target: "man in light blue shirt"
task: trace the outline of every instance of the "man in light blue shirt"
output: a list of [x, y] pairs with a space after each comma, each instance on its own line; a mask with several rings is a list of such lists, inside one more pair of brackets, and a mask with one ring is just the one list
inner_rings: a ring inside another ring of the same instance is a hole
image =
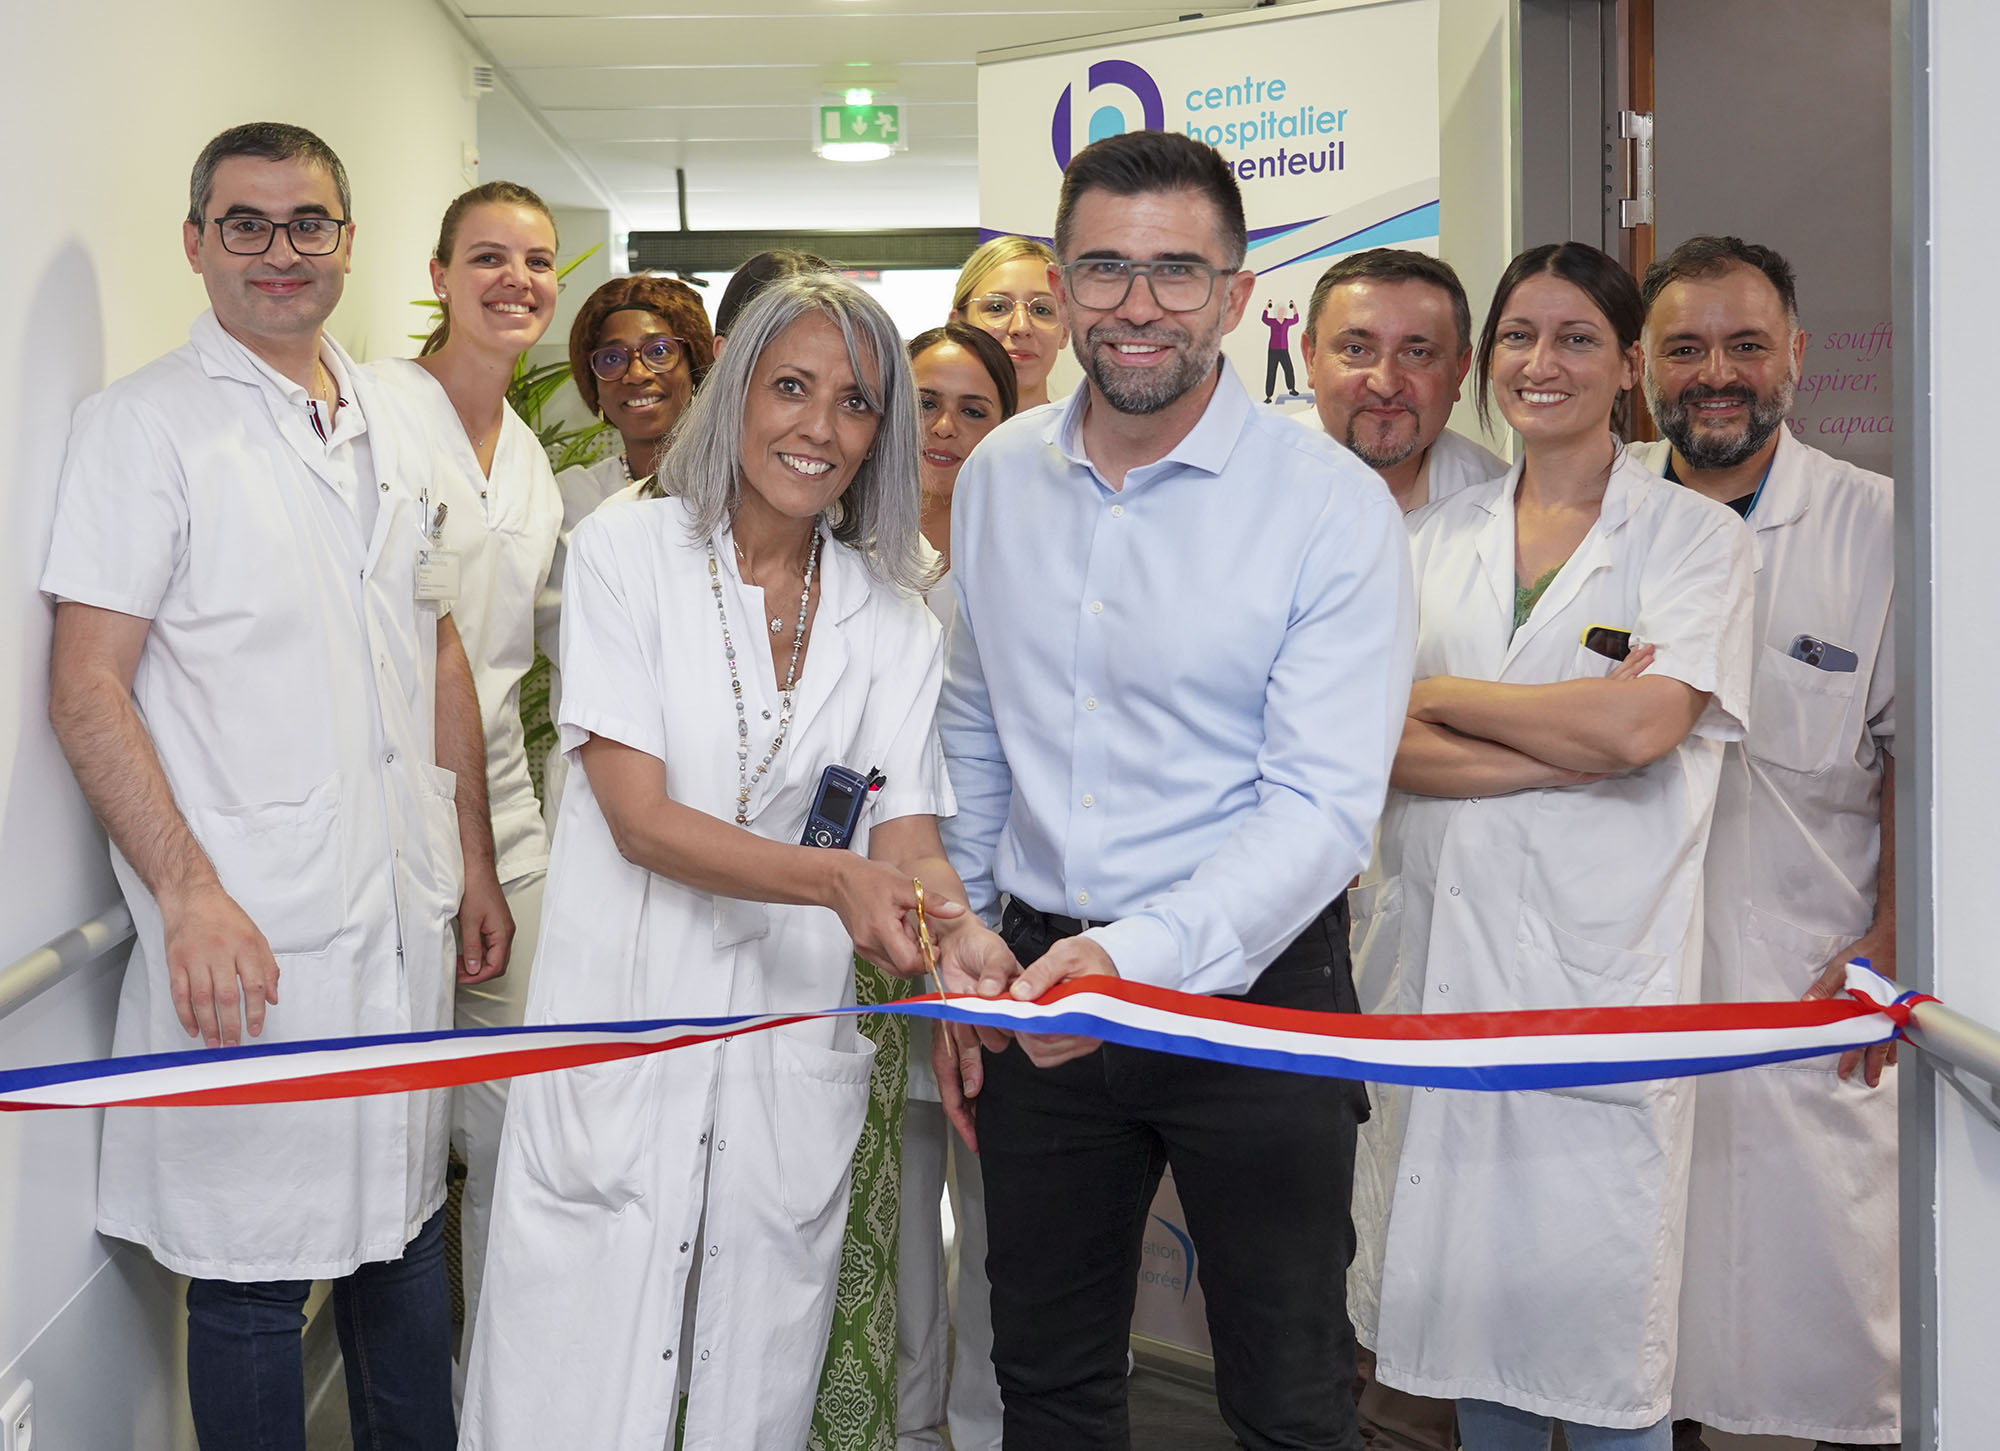
[[[1011, 991], [1032, 998], [1065, 978], [1099, 973], [1292, 1008], [1353, 1011], [1343, 889], [1364, 863], [1403, 723], [1414, 647], [1407, 542], [1397, 506], [1378, 478], [1332, 440], [1256, 407], [1219, 349], [1252, 293], [1241, 198], [1227, 164], [1208, 146], [1166, 132], [1111, 137], [1078, 153], [1065, 176], [1050, 283], [1065, 301], [1086, 383], [1064, 407], [1033, 411], [995, 431], [964, 466], [955, 503], [953, 581], [959, 603], [939, 720], [960, 813], [945, 832], [972, 899], [1027, 966]], [[1019, 1052], [941, 1038], [937, 1059], [948, 1109], [970, 1137], [974, 1096], [989, 1219], [995, 1366], [1005, 1399], [1006, 1445], [1043, 1451], [1126, 1446], [1125, 1353], [1146, 1212], [1169, 1162], [1202, 1267], [1222, 1414], [1246, 1446], [1359, 1451], [1343, 1283], [1354, 1240], [1348, 1214], [1355, 1127], [1367, 1104], [1359, 1084], [1208, 1064], [1082, 1040], [1022, 1037]]]

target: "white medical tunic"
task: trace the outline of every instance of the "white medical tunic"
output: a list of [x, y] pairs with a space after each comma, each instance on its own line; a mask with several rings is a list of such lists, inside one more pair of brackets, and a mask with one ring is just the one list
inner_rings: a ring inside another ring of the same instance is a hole
[[[1890, 481], [1803, 444], [1784, 431], [1749, 521], [1756, 549], [1756, 660], [1746, 738], [1727, 747], [1708, 856], [1703, 1001], [1792, 1001], [1801, 996], [1829, 960], [1868, 930], [1874, 918], [1881, 776], [1893, 739], [1893, 487]], [[1858, 1443], [1900, 1439], [1896, 1074], [1874, 1090], [1838, 1079], [1831, 1057], [1704, 1077], [1698, 1086], [1674, 1413], [1732, 1433]], [[1801, 634], [1854, 652], [1856, 669], [1828, 672], [1791, 657]], [[1647, 465], [1664, 470], [1670, 446], [1663, 442], [1634, 450]]]
[[1426, 460], [1427, 482], [1425, 506], [1435, 505], [1471, 486], [1495, 480], [1507, 474], [1509, 466], [1505, 461], [1476, 441], [1447, 428], [1434, 440]]
[[[551, 722], [559, 718], [562, 684], [560, 654], [560, 628], [562, 588], [570, 539], [578, 525], [613, 497], [636, 498], [639, 485], [629, 478], [622, 450], [588, 465], [571, 466], [555, 476], [561, 503], [561, 521], [551, 567], [537, 600], [535, 616], [536, 643], [550, 662], [548, 710]], [[550, 750], [543, 771], [543, 815], [551, 830], [559, 815], [560, 799], [569, 764], [560, 747]]]
[[430, 504], [433, 523], [439, 503], [447, 508], [435, 543], [458, 556], [461, 582], [451, 610], [470, 663], [481, 712], [487, 760], [488, 795], [499, 881], [506, 885], [546, 869], [548, 836], [530, 776], [519, 702], [520, 682], [534, 659], [534, 607], [551, 570], [564, 503], [540, 441], [510, 407], [504, 407], [490, 474], [483, 471], [457, 412], [441, 384], [412, 359], [391, 359], [369, 365], [368, 372], [396, 391], [421, 422], [442, 459], [439, 489]]
[[[469, 1451], [539, 1451], [554, 1444], [603, 1451], [660, 1451], [672, 1443], [678, 1387], [688, 1391], [686, 1451], [785, 1450], [804, 1446], [827, 1339], [845, 1220], [849, 1164], [862, 1128], [873, 1049], [848, 1019], [820, 1019], [716, 1045], [519, 1080], [511, 1093], [482, 1309], [473, 1345], [461, 1445]], [[531, 1024], [827, 1008], [854, 1002], [851, 943], [832, 910], [722, 899], [650, 873], [621, 856], [584, 771], [574, 770], [562, 802], [527, 1017]], [[598, 735], [659, 758], [675, 800], [729, 822], [736, 812], [736, 715], [706, 554], [681, 499], [609, 504], [575, 531], [565, 584], [561, 739], [568, 753]], [[932, 720], [942, 672], [938, 625], [922, 601], [872, 580], [859, 554], [828, 539], [821, 551], [822, 592], [786, 743], [749, 802], [750, 831], [795, 843], [825, 767], [835, 763], [888, 776], [853, 844], [865, 853], [868, 823], [953, 810]], [[713, 540], [755, 755], [775, 734], [779, 700], [762, 622], [790, 607], [741, 582], [726, 528]], [[692, 1317], [683, 1323], [691, 1273], [700, 1282]]]
[[[1443, 501], [1412, 539], [1420, 616], [1416, 674], [1530, 684], [1609, 674], [1614, 662], [1580, 644], [1593, 624], [1625, 629], [1659, 649], [1651, 671], [1713, 696], [1692, 734], [1658, 762], [1591, 785], [1460, 800], [1390, 792], [1382, 824], [1383, 879], [1358, 901], [1356, 980], [1364, 1011], [1410, 1013], [1675, 1003], [1694, 1000], [1700, 965], [1701, 873], [1724, 742], [1740, 737], [1749, 699], [1751, 570], [1748, 533], [1729, 509], [1667, 484], [1627, 457], [1612, 471], [1599, 519], [1515, 632], [1515, 495], [1521, 469]], [[1489, 1399], [1542, 1415], [1612, 1427], [1649, 1426], [1668, 1412], [1692, 1098], [1686, 1081], [1528, 1092], [1415, 1091], [1380, 1086], [1358, 1148], [1354, 1210], [1360, 1248], [1349, 1281], [1359, 1338], [1376, 1348], [1382, 1382], [1427, 1397]]]
[[[82, 403], [74, 421], [43, 589], [48, 595], [150, 620], [132, 691], [177, 803], [225, 888], [263, 932], [280, 968], [279, 1002], [267, 1010], [262, 1043], [450, 1027], [453, 941], [462, 877], [451, 773], [434, 765], [435, 605], [415, 602], [420, 493], [428, 486], [429, 453], [330, 338], [321, 353], [346, 401], [327, 440], [317, 436], [305, 389], [277, 375], [204, 313], [184, 345]], [[339, 1277], [365, 1262], [394, 1259], [443, 1200], [447, 1093], [432, 1092], [253, 1107], [110, 1109], [105, 1116], [97, 1227], [143, 1245], [177, 1273], [238, 1281]], [[138, 932], [119, 1003], [113, 1050], [120, 1055], [194, 1049], [170, 1002], [160, 907], [114, 846], [111, 858]]]

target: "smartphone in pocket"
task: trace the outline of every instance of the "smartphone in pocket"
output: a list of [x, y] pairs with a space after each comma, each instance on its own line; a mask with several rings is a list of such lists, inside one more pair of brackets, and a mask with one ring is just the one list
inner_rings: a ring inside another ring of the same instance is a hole
[[1583, 634], [1582, 643], [1585, 648], [1616, 662], [1623, 662], [1630, 654], [1632, 632], [1628, 629], [1620, 629], [1599, 625], [1589, 627]]
[[1852, 650], [1802, 633], [1793, 640], [1789, 652], [1790, 657], [1820, 670], [1832, 673], [1854, 673], [1858, 667], [1858, 658]]

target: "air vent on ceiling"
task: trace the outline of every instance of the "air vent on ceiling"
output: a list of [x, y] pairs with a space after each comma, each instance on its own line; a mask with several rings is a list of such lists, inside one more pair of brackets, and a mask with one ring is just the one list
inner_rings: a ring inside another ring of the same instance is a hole
[[467, 80], [468, 94], [475, 99], [489, 94], [495, 90], [497, 82], [496, 70], [493, 65], [482, 63], [471, 63], [468, 69]]

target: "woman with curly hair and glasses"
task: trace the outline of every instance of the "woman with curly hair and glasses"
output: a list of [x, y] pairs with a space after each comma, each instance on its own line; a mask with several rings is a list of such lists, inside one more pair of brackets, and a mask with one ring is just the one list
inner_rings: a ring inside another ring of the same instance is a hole
[[537, 645], [550, 663], [545, 673], [539, 662], [524, 686], [534, 758], [541, 769], [541, 794], [545, 818], [553, 827], [567, 766], [554, 750], [554, 719], [560, 700], [559, 613], [568, 542], [573, 530], [607, 499], [622, 493], [635, 494], [650, 487], [660, 450], [713, 363], [713, 338], [704, 304], [693, 288], [675, 279], [644, 275], [615, 278], [600, 286], [587, 298], [572, 324], [568, 347], [571, 376], [585, 408], [617, 430], [621, 447], [595, 463], [570, 467], [557, 476], [563, 515], [555, 557], [537, 613]]

